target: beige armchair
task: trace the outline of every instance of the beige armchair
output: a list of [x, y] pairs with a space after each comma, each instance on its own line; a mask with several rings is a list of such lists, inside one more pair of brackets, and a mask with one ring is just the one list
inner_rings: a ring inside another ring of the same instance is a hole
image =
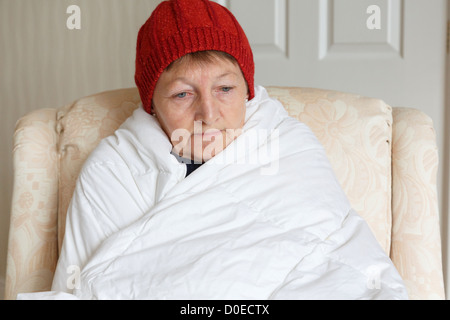
[[[268, 87], [269, 93], [280, 100], [292, 116], [309, 125], [323, 144], [339, 179], [353, 206], [367, 221], [382, 247], [390, 256], [405, 282], [411, 299], [444, 299], [444, 294], [436, 181], [438, 164], [438, 156], [433, 125], [429, 117], [419, 111], [408, 108], [392, 108], [380, 100], [339, 92], [316, 89], [280, 87]], [[14, 139], [14, 184], [7, 266], [6, 299], [14, 299], [18, 293], [50, 290], [53, 276], [64, 233], [66, 211], [80, 170], [86, 158], [101, 139], [111, 134], [133, 111], [140, 101], [137, 89], [133, 88], [106, 92], [83, 98], [70, 105], [57, 109], [43, 109], [32, 112], [18, 121]]]

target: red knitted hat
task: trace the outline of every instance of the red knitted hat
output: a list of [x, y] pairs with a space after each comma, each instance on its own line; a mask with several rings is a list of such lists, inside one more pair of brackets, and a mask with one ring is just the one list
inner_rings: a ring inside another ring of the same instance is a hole
[[244, 31], [230, 11], [217, 3], [206, 0], [168, 0], [158, 5], [149, 18], [139, 31], [137, 41], [135, 81], [140, 93], [141, 99], [145, 110], [150, 114], [151, 110], [153, 92], [161, 73], [174, 61], [189, 53], [201, 51], [213, 50], [226, 52], [235, 58], [241, 69], [249, 89], [249, 99], [254, 98], [254, 62], [251, 48]]

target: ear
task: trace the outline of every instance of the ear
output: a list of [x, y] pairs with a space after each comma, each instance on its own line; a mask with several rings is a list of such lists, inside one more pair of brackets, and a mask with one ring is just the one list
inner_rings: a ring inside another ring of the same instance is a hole
[[155, 106], [152, 98], [151, 109], [151, 115], [156, 117]]

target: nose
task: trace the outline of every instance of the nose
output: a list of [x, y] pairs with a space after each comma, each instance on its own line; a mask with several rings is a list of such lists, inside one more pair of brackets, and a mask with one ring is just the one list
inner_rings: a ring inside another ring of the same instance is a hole
[[213, 95], [209, 93], [203, 93], [198, 96], [197, 106], [196, 113], [195, 121], [202, 121], [206, 125], [210, 126], [214, 124], [220, 117], [220, 113], [219, 106], [218, 102], [215, 100]]

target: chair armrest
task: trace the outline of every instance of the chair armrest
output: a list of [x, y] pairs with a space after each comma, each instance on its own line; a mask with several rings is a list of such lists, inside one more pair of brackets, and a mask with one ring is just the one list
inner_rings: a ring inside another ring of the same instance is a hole
[[7, 268], [5, 294], [5, 299], [15, 299], [18, 293], [25, 292], [45, 291], [50, 289], [58, 255], [57, 232], [58, 170], [59, 165], [57, 147], [58, 139], [56, 129], [56, 109], [42, 109], [26, 115], [17, 122], [14, 137], [13, 161], [14, 173], [14, 181], [7, 260]]
[[393, 109], [393, 121], [392, 169], [393, 183], [392, 213], [393, 217], [391, 257], [407, 286], [410, 299], [445, 299], [443, 279], [438, 201], [437, 192], [438, 150], [436, 143], [436, 137], [432, 121], [428, 116], [419, 110], [398, 107]]

